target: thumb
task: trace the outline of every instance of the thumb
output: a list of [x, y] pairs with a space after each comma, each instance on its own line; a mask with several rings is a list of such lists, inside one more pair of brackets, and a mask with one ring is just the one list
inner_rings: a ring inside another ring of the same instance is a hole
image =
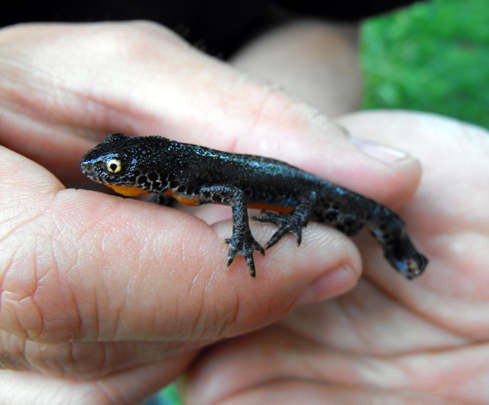
[[[90, 145], [86, 138], [100, 140], [111, 132], [124, 132], [134, 135], [158, 134], [176, 140], [199, 144], [226, 151], [262, 155], [283, 160], [324, 178], [392, 206], [398, 205], [410, 198], [419, 183], [420, 170], [417, 161], [402, 153], [361, 141], [352, 142], [345, 130], [310, 107], [296, 101], [274, 88], [254, 80], [224, 63], [200, 53], [163, 27], [152, 23], [135, 22], [131, 23], [93, 24], [26, 25], [3, 30], [0, 39], [2, 59], [10, 63], [0, 63], [1, 74], [7, 84], [5, 109], [1, 130], [2, 144], [41, 163], [63, 180], [82, 181], [76, 164]], [[26, 115], [19, 120], [19, 113]]]

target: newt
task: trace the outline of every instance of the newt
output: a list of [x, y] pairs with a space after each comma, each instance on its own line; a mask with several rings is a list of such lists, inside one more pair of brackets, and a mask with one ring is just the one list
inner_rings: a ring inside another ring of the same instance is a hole
[[[418, 252], [409, 238], [405, 221], [398, 215], [382, 204], [281, 161], [261, 156], [229, 153], [195, 145], [176, 142], [160, 136], [129, 137], [121, 133], [113, 133], [83, 156], [80, 163], [82, 172], [93, 181], [109, 186], [122, 195], [133, 197], [141, 194], [154, 193], [157, 197], [155, 201], [163, 203], [169, 196], [186, 205], [197, 205], [209, 203], [228, 204], [232, 209], [233, 229], [231, 237], [222, 241], [230, 246], [225, 267], [230, 266], [237, 255], [243, 256], [247, 263], [250, 275], [255, 278], [256, 272], [253, 254], [255, 250], [264, 255], [265, 250], [275, 245], [284, 235], [291, 233], [295, 235], [297, 245], [301, 245], [301, 230], [312, 220], [329, 225], [349, 236], [356, 235], [364, 225], [382, 247], [384, 256], [393, 268], [410, 280], [422, 274], [428, 262], [427, 258]], [[247, 207], [263, 208], [259, 216], [250, 220], [276, 224], [279, 228], [263, 248], [253, 237], [249, 223]]]

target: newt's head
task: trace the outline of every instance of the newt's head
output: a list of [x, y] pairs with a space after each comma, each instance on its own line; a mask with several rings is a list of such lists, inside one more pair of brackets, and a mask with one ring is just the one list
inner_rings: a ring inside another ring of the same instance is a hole
[[159, 177], [164, 173], [166, 146], [172, 143], [167, 139], [159, 136], [137, 137], [130, 137], [120, 133], [112, 133], [104, 141], [86, 153], [82, 158], [80, 163], [81, 171], [92, 181], [106, 185], [112, 188], [117, 192], [124, 195], [133, 197], [151, 191], [156, 191], [167, 182]]

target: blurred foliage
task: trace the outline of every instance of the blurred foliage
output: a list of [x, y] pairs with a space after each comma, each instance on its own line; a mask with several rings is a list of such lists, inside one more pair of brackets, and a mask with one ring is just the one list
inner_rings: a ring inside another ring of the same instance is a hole
[[161, 402], [162, 405], [181, 405], [177, 391], [177, 390], [174, 384], [171, 384], [163, 390], [158, 394], [158, 398]]
[[433, 0], [428, 2], [422, 2], [390, 14], [368, 20], [364, 25], [362, 33], [361, 55], [365, 78], [364, 109], [395, 108], [434, 112], [449, 116], [489, 128], [489, 2], [485, 0]]

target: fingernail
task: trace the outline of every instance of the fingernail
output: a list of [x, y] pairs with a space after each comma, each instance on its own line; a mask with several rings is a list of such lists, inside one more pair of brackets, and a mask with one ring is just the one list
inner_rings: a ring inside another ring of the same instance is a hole
[[351, 289], [357, 282], [357, 276], [350, 266], [345, 265], [320, 277], [307, 286], [302, 295], [297, 301], [297, 305], [301, 305], [321, 301], [341, 294]]
[[350, 142], [358, 149], [365, 154], [375, 159], [384, 163], [391, 164], [404, 159], [409, 156], [406, 152], [399, 150], [380, 144], [366, 140], [361, 139], [353, 137], [351, 137]]

